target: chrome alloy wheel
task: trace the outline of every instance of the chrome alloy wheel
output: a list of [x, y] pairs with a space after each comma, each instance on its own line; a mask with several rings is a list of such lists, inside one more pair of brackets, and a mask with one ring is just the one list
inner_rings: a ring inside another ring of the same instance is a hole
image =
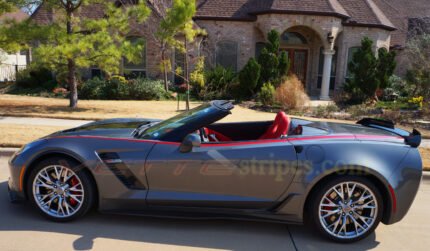
[[350, 239], [359, 237], [367, 232], [374, 225], [378, 212], [378, 203], [374, 193], [366, 186], [358, 182], [344, 182], [334, 186], [327, 191], [322, 198], [319, 204], [319, 219], [325, 231], [335, 237], [342, 239]]
[[82, 206], [84, 199], [84, 191], [83, 184], [74, 171], [67, 167], [59, 165], [51, 165], [40, 170], [34, 178], [32, 189], [35, 202], [43, 212], [53, 217], [60, 218], [70, 217], [76, 213]]

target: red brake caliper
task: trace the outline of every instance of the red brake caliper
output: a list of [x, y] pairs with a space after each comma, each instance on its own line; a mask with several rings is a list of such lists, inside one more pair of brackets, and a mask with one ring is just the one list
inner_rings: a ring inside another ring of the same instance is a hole
[[[79, 183], [79, 182], [76, 177], [73, 177], [70, 182], [71, 183], [71, 187], [73, 187]], [[78, 205], [77, 204], [77, 201], [72, 198], [69, 199], [71, 205], [74, 206]], [[77, 193], [72, 191], [69, 193], [75, 194]]]

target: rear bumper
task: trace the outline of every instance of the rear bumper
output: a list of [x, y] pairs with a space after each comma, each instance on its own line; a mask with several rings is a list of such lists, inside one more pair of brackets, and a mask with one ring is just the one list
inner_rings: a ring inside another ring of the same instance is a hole
[[389, 182], [392, 188], [390, 193], [392, 198], [391, 199], [392, 204], [390, 217], [383, 223], [388, 224], [393, 224], [402, 220], [405, 216], [409, 210], [418, 192], [422, 177], [422, 163], [420, 155], [417, 149], [415, 148], [410, 150], [406, 157], [403, 160], [398, 168], [394, 172], [389, 179]]

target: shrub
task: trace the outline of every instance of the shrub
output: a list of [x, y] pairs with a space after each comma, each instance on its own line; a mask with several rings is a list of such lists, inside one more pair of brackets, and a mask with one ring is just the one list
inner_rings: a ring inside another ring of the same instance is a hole
[[258, 58], [258, 62], [261, 66], [261, 73], [260, 78], [259, 85], [257, 89], [261, 88], [262, 83], [271, 82], [277, 87], [285, 76], [288, 74], [289, 66], [290, 64], [286, 52], [279, 53], [280, 41], [280, 34], [276, 30], [272, 30], [267, 34], [268, 42], [261, 52]]
[[373, 52], [373, 44], [372, 40], [365, 36], [361, 43], [361, 47], [354, 53], [352, 57], [352, 61], [348, 64], [348, 68], [351, 73], [351, 78], [349, 78], [344, 86], [345, 91], [351, 94], [351, 97], [358, 100], [360, 103], [371, 97], [375, 97], [375, 93], [378, 87], [377, 79], [376, 74], [377, 60]]
[[408, 59], [409, 69], [406, 78], [407, 81], [414, 91], [410, 96], [423, 96], [426, 101], [430, 101], [430, 33], [424, 33], [415, 35], [409, 39], [406, 48], [405, 53]]
[[200, 92], [199, 97], [204, 100], [231, 98], [232, 94], [228, 91], [230, 87], [235, 84], [237, 78], [237, 74], [233, 70], [229, 68], [225, 68], [221, 66], [217, 66], [213, 69], [205, 71], [205, 79], [206, 83], [204, 87]]
[[380, 48], [378, 51], [378, 58], [374, 55], [373, 48], [373, 41], [366, 36], [361, 42], [361, 47], [352, 55], [352, 61], [347, 65], [352, 77], [349, 78], [344, 86], [344, 90], [350, 94], [351, 101], [354, 102], [361, 103], [372, 98], [378, 101], [378, 94], [382, 95], [384, 89], [389, 87], [390, 82], [389, 80], [393, 73], [396, 66], [395, 57], [396, 56], [395, 52], [389, 52], [384, 48]]
[[101, 79], [97, 77], [90, 79], [85, 82], [79, 86], [80, 88], [79, 93], [79, 97], [82, 99], [102, 99], [103, 95], [101, 89], [104, 85], [107, 80]]
[[165, 90], [163, 82], [159, 80], [141, 79], [136, 79], [130, 81], [128, 85], [129, 89], [129, 99], [142, 100], [163, 100], [172, 98], [171, 94]]
[[257, 87], [260, 77], [261, 67], [255, 59], [256, 58], [251, 58], [239, 74], [239, 80], [240, 86], [243, 92], [244, 92], [242, 96], [247, 98], [250, 94], [254, 94], [255, 90]]
[[286, 52], [284, 51], [282, 52], [281, 52], [279, 60], [279, 65], [278, 65], [280, 77], [288, 76], [287, 75], [289, 71], [290, 65], [290, 64], [288, 56]]
[[309, 101], [309, 97], [308, 97], [300, 80], [294, 74], [285, 79], [281, 84], [276, 90], [275, 98], [277, 102], [281, 105], [283, 109], [291, 109], [302, 108], [307, 105]]
[[411, 108], [415, 109], [422, 108], [423, 106], [423, 102], [424, 100], [422, 96], [418, 96], [420, 97], [414, 97], [409, 100], [408, 101], [409, 104]]
[[383, 48], [378, 49], [378, 55], [376, 71], [376, 76], [378, 83], [378, 88], [380, 89], [384, 89], [390, 87], [391, 81], [390, 83], [390, 78], [393, 74], [396, 67], [396, 60], [395, 62], [396, 53], [393, 51], [388, 52], [387, 49]]
[[275, 80], [278, 78], [279, 74], [279, 60], [277, 54], [270, 52], [267, 48], [263, 48], [259, 57], [258, 58], [258, 62], [261, 66], [261, 77], [260, 82], [261, 84], [270, 81]]
[[170, 93], [165, 90], [162, 81], [145, 79], [136, 79], [128, 81], [124, 79], [116, 77], [107, 80], [96, 77], [87, 81], [81, 85], [79, 94], [82, 99], [91, 99], [114, 100], [157, 100], [170, 99], [171, 97]]
[[56, 87], [56, 82], [53, 77], [51, 72], [48, 69], [42, 68], [29, 67], [29, 68], [22, 70], [17, 73], [16, 80], [16, 85], [21, 88], [34, 89], [39, 88], [50, 91]]
[[269, 106], [273, 105], [275, 100], [274, 97], [275, 93], [275, 89], [273, 85], [269, 82], [265, 83], [264, 83], [258, 95], [258, 100], [265, 106]]
[[392, 76], [391, 76], [389, 80], [390, 82], [389, 86], [393, 89], [393, 91], [401, 97], [408, 97], [412, 95], [413, 90], [414, 89], [409, 86], [405, 80], [398, 76], [394, 75]]
[[104, 84], [100, 87], [101, 89], [102, 99], [112, 100], [116, 100], [129, 99], [129, 88], [128, 84], [126, 80], [119, 77], [114, 76], [109, 80], [104, 82]]

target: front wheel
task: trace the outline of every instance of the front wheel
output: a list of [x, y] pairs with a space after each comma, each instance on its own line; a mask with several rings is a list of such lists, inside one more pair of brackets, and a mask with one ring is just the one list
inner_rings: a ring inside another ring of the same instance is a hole
[[40, 162], [31, 172], [27, 188], [27, 193], [31, 202], [36, 206], [43, 215], [52, 220], [61, 222], [73, 220], [87, 213], [94, 203], [95, 196], [95, 192], [90, 175], [87, 170], [82, 168], [80, 164], [70, 159], [62, 158], [50, 158]]
[[381, 221], [383, 210], [383, 201], [379, 190], [367, 179], [363, 177], [353, 176], [339, 176], [321, 185], [317, 191], [311, 199], [311, 221], [317, 230], [327, 237], [338, 242], [354, 242], [363, 239], [373, 232]]

